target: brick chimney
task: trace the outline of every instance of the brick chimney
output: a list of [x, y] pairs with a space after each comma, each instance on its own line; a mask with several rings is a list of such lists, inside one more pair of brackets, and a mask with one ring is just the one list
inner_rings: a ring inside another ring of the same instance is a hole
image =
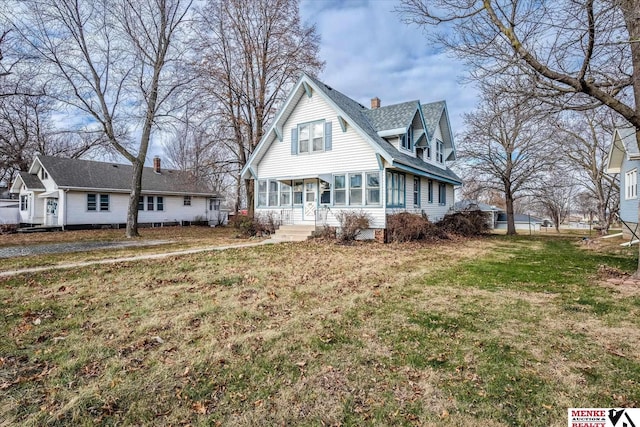
[[156, 156], [153, 159], [153, 166], [154, 172], [160, 174], [161, 172], [161, 161], [160, 157]]
[[375, 97], [371, 99], [371, 109], [376, 109], [380, 108], [381, 100], [377, 97]]

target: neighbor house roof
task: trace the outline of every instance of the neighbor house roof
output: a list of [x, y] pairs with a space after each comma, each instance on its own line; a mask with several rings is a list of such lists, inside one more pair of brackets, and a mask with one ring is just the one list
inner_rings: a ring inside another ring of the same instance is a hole
[[621, 173], [622, 162], [626, 156], [626, 160], [640, 160], [640, 151], [636, 139], [636, 129], [632, 127], [628, 127], [624, 128], [616, 128], [613, 135], [608, 157], [607, 166], [607, 173]]
[[[537, 217], [528, 215], [526, 214], [522, 214], [514, 213], [514, 222], [519, 223], [542, 223], [543, 221], [542, 219]], [[506, 212], [500, 212], [497, 216], [497, 222], [507, 222], [507, 216]]]
[[45, 186], [37, 176], [24, 171], [20, 171], [18, 175], [28, 190], [43, 191], [45, 190]]
[[[132, 165], [55, 157], [49, 156], [37, 156], [28, 174], [21, 172], [21, 176], [27, 175], [29, 179], [39, 181], [35, 174], [41, 165], [60, 189], [79, 189], [106, 190], [120, 192], [130, 192], [133, 169]], [[199, 181], [189, 172], [165, 169], [161, 169], [160, 173], [156, 173], [152, 167], [144, 167], [142, 177], [142, 193], [188, 194], [195, 195], [215, 195], [213, 191], [205, 184]]]
[[[384, 113], [378, 117], [372, 121], [370, 115], [372, 111], [347, 96], [316, 79], [303, 73], [301, 79], [307, 79], [353, 121], [365, 134], [377, 148], [382, 150], [385, 158], [395, 167], [424, 174], [429, 177], [445, 180], [455, 185], [460, 185], [463, 181], [449, 168], [443, 169], [401, 152], [393, 145], [378, 135], [374, 122], [379, 126], [394, 126], [398, 124], [400, 119], [407, 118], [404, 128], [409, 125], [419, 105], [418, 101], [413, 101], [388, 107], [381, 107], [382, 110], [388, 109], [388, 114]], [[413, 115], [408, 113], [413, 107]]]
[[500, 211], [500, 209], [495, 206], [490, 205], [473, 200], [464, 200], [455, 202], [454, 206], [454, 210], [458, 211], [471, 210], [478, 210], [486, 212], [493, 211]]

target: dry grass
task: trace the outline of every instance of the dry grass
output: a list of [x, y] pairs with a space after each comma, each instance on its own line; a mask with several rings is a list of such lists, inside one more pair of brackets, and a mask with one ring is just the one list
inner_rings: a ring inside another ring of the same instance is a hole
[[[142, 262], [25, 276], [0, 282], [0, 403], [0, 425], [82, 425], [101, 424], [150, 425], [320, 425], [533, 426], [566, 425], [567, 406], [639, 406], [640, 356], [639, 299], [619, 294], [601, 285], [596, 275], [600, 262], [624, 269], [634, 264], [628, 254], [609, 255], [585, 250], [562, 239], [539, 240], [492, 238], [430, 244], [383, 245], [370, 242], [346, 246], [323, 242], [266, 246], [172, 258], [161, 262]], [[558, 253], [564, 254], [566, 274], [557, 279]]]

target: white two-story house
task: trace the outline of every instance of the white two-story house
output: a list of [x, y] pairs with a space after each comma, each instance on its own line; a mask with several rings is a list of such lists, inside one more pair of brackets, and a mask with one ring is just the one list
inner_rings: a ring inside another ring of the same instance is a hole
[[455, 159], [456, 153], [445, 101], [422, 104], [418, 100], [382, 107], [379, 98], [373, 98], [369, 109], [313, 77], [303, 74], [295, 86], [242, 171], [243, 178], [253, 178], [255, 187], [255, 215], [273, 214], [285, 224], [305, 224], [339, 226], [335, 215], [342, 210], [367, 212], [371, 219], [371, 229], [364, 233], [363, 238], [381, 238], [388, 214], [406, 211], [426, 214], [432, 222], [441, 219], [454, 203], [454, 187], [462, 184], [460, 179], [446, 164]]

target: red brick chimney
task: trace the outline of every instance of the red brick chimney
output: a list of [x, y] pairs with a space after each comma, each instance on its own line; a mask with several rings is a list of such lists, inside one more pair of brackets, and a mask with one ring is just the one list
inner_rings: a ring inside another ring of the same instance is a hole
[[375, 109], [380, 108], [381, 102], [381, 100], [377, 97], [375, 97], [371, 99], [371, 109]]
[[160, 157], [156, 156], [153, 159], [153, 164], [154, 172], [160, 174], [161, 172], [161, 161]]

